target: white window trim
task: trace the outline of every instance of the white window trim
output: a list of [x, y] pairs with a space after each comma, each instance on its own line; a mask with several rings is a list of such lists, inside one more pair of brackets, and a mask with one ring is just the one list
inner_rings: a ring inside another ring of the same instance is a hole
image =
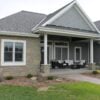
[[75, 47], [74, 50], [74, 58], [75, 62], [80, 61], [78, 60], [76, 60], [76, 50], [77, 48], [80, 49], [80, 60], [82, 59], [82, 48], [80, 47]]
[[[1, 66], [19, 66], [22, 65], [20, 66], [26, 65], [26, 40], [16, 40], [6, 39], [2, 39], [1, 42]], [[4, 62], [4, 43], [6, 42], [19, 43], [23, 43], [24, 47], [23, 48], [23, 61], [21, 62], [16, 62], [14, 61], [15, 57], [15, 55], [13, 55], [14, 57], [13, 56], [13, 61], [11, 62]]]

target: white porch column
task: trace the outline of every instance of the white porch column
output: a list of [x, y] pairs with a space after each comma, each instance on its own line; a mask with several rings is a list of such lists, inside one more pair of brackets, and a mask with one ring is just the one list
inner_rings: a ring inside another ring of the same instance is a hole
[[44, 65], [47, 65], [47, 42], [48, 44], [47, 38], [48, 38], [47, 34], [44, 34]]
[[90, 64], [93, 64], [94, 63], [94, 59], [93, 48], [94, 50], [93, 43], [93, 39], [90, 39]]

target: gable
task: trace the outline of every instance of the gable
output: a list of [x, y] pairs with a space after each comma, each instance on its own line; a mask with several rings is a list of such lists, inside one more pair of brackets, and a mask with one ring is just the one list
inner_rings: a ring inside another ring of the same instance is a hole
[[78, 12], [75, 8], [76, 7], [73, 7], [71, 8], [58, 18], [51, 23], [53, 25], [61, 26], [75, 28], [87, 30], [89, 30], [96, 31], [92, 29], [86, 22]]
[[74, 28], [81, 30], [92, 31], [98, 33], [99, 33], [99, 31], [95, 24], [92, 22], [82, 9], [79, 5], [76, 0], [74, 0], [74, 1], [70, 3], [66, 6], [62, 7], [62, 9], [57, 11], [56, 15], [55, 13], [56, 11], [52, 14], [53, 16], [48, 20], [42, 24], [42, 26], [51, 25], [64, 27], [71, 28], [76, 29]]

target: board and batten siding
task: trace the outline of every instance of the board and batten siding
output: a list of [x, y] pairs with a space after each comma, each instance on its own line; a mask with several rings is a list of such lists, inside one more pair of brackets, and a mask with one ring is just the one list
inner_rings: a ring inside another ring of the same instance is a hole
[[66, 12], [54, 21], [51, 23], [53, 25], [62, 26], [75, 28], [87, 30], [91, 30], [94, 31], [94, 30], [90, 28], [90, 27], [83, 18], [73, 6], [72, 8], [71, 8]]

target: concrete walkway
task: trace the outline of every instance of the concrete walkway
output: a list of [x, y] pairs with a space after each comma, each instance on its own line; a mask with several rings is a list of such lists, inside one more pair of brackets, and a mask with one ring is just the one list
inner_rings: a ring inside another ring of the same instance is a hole
[[72, 79], [80, 81], [90, 82], [91, 83], [100, 84], [100, 79], [95, 78], [83, 75], [79, 74], [73, 74], [71, 75], [66, 74], [62, 75], [58, 75], [59, 77]]

